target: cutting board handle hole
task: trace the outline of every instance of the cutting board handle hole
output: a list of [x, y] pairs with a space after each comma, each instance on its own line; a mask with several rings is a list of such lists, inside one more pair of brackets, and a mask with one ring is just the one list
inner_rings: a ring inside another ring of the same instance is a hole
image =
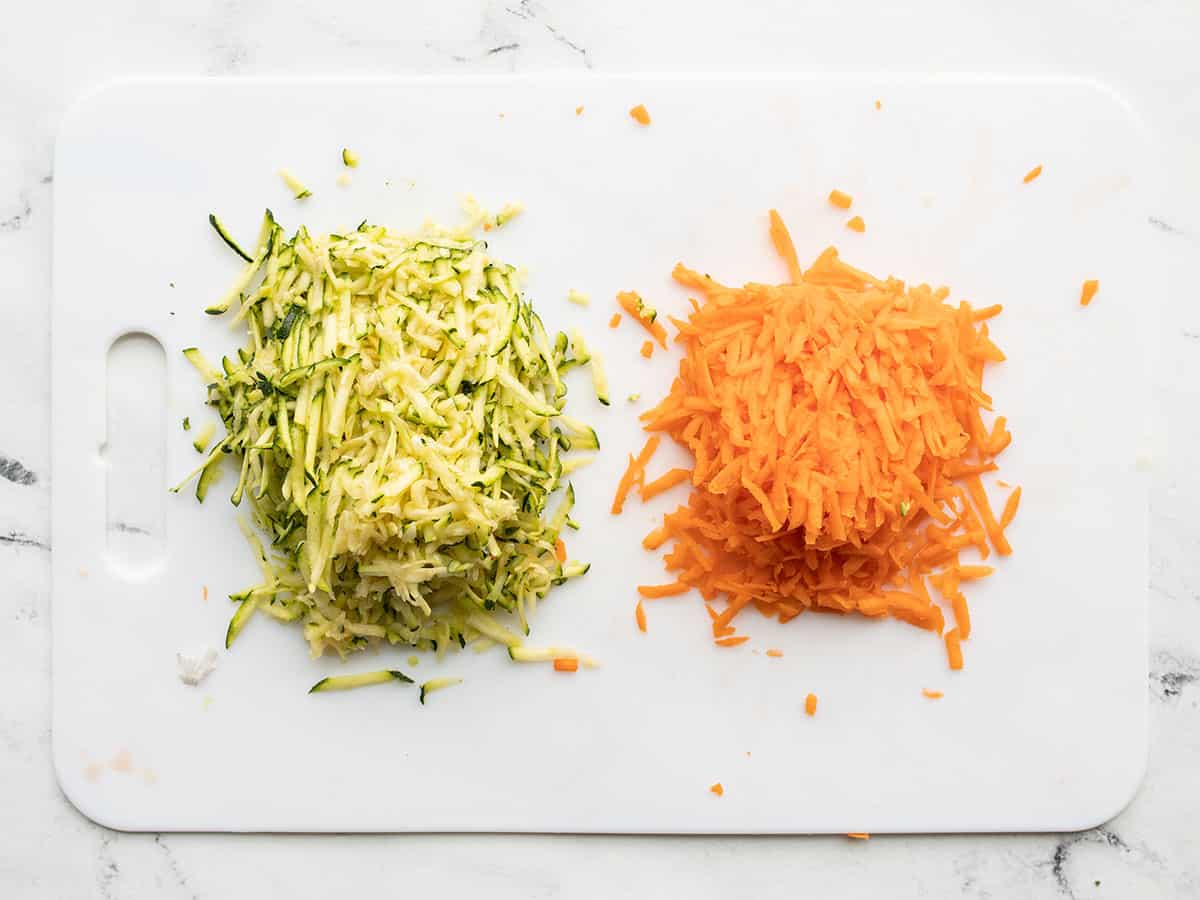
[[106, 363], [106, 440], [97, 448], [106, 472], [106, 545], [108, 560], [113, 569], [132, 579], [143, 577], [162, 565], [165, 547], [166, 449], [166, 360], [163, 345], [153, 336], [140, 332], [129, 332], [118, 337], [109, 348]]

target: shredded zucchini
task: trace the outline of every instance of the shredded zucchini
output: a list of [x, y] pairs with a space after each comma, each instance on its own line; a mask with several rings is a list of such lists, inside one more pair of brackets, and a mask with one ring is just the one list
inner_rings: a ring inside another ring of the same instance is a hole
[[300, 200], [309, 197], [312, 193], [296, 176], [286, 169], [281, 169], [279, 173], [286, 186], [292, 191], [295, 199]]
[[448, 687], [457, 685], [462, 683], [463, 679], [459, 678], [441, 678], [429, 680], [420, 685], [419, 702], [424, 705], [427, 696], [431, 693]]
[[573, 304], [585, 307], [590, 306], [590, 296], [574, 289], [569, 289], [567, 296], [567, 300]]
[[598, 448], [594, 429], [563, 414], [567, 390], [561, 374], [579, 363], [565, 334], [551, 339], [519, 287], [517, 270], [488, 256], [485, 244], [464, 231], [427, 230], [411, 237], [364, 223], [347, 235], [315, 236], [302, 227], [289, 240], [269, 213], [254, 270], [227, 295], [248, 333], [246, 345], [214, 367], [193, 347], [184, 352], [208, 385], [208, 403], [219, 412], [226, 432], [194, 473], [206, 491], [227, 455], [240, 469], [231, 500], [250, 504], [254, 522], [270, 543], [267, 551], [251, 529], [245, 529], [262, 571], [262, 582], [232, 597], [241, 604], [227, 635], [230, 644], [254, 611], [301, 624], [312, 654], [353, 652], [384, 641], [439, 652], [477, 640], [514, 647], [529, 630], [528, 617], [553, 586], [587, 572], [585, 564], [556, 561], [555, 544], [562, 528], [579, 526], [569, 517], [575, 494], [569, 485], [557, 502], [551, 497], [563, 484], [568, 450]]

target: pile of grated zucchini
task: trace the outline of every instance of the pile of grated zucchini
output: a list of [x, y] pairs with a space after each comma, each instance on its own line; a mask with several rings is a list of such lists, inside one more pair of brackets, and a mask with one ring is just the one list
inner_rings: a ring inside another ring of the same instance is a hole
[[520, 645], [521, 639], [505, 621], [527, 634], [529, 616], [552, 587], [587, 572], [587, 564], [558, 561], [559, 534], [568, 526], [575, 493], [569, 484], [551, 501], [573, 467], [567, 451], [599, 447], [593, 429], [563, 414], [566, 396], [563, 373], [583, 363], [564, 334], [551, 338], [521, 291], [515, 269], [489, 257], [486, 244], [466, 232], [431, 228], [411, 237], [364, 223], [347, 235], [314, 236], [302, 227], [289, 240], [268, 210], [254, 253], [243, 251], [214, 216], [212, 226], [247, 263], [228, 295], [205, 311], [218, 316], [240, 302], [236, 317], [248, 331], [247, 345], [215, 367], [195, 347], [183, 351], [208, 384], [208, 403], [219, 412], [226, 431], [197, 470], [196, 496], [202, 502], [227, 457], [241, 464], [231, 502], [248, 501], [254, 522], [270, 544], [242, 522], [262, 571], [262, 582], [232, 596], [239, 604], [226, 634], [228, 647], [256, 610], [286, 622], [300, 621], [314, 657], [332, 649], [342, 656], [381, 641], [435, 650], [475, 642]]

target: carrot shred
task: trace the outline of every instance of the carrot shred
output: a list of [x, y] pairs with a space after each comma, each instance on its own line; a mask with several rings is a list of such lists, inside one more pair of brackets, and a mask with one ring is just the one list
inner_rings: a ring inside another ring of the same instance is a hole
[[723, 786], [720, 782], [716, 782], [710, 786], [709, 791], [718, 797], [723, 796], [724, 792]]
[[640, 598], [635, 609], [635, 620], [638, 628], [641, 632], [646, 633], [647, 629], [646, 615], [644, 609], [643, 602]]
[[847, 228], [858, 233], [864, 233], [866, 229], [864, 220], [859, 216], [853, 216], [846, 224]]
[[640, 585], [637, 589], [641, 596], [648, 599], [656, 599], [680, 595], [690, 591], [692, 586], [679, 580], [668, 584], [654, 585]]
[[1040, 176], [1044, 167], [1040, 164], [1029, 171], [1023, 178], [1023, 183], [1027, 184], [1030, 183]]
[[209, 596], [209, 591], [207, 585], [202, 585], [202, 600], [207, 603]]
[[815, 716], [818, 700], [817, 696], [813, 693], [808, 693], [805, 699], [805, 713], [809, 716]]
[[582, 115], [584, 110], [584, 106], [580, 105], [575, 108], [575, 114], [578, 116]]
[[749, 640], [748, 636], [743, 635], [734, 637], [733, 636], [720, 638], [715, 641], [716, 644], [723, 647], [730, 647], [737, 646], [744, 643]]
[[880, 100], [876, 100], [874, 105], [876, 110], [881, 110], [882, 106], [882, 105]]
[[766, 656], [774, 658], [780, 658], [784, 655], [782, 651], [775, 648], [770, 649], [766, 650]]
[[850, 208], [852, 204], [852, 197], [838, 189], [833, 189], [828, 196], [829, 203], [837, 208], [845, 210]]
[[1081, 293], [1080, 304], [1086, 307], [1091, 303], [1099, 288], [1099, 280], [1086, 280], [1083, 284]]
[[648, 126], [651, 121], [650, 116], [644, 105], [640, 104], [630, 109], [629, 114], [636, 122], [643, 126]]
[[845, 835], [849, 838], [859, 840], [870, 840], [870, 834], [865, 832], [852, 832]]
[[608, 324], [610, 328], [614, 329], [618, 327], [622, 317], [621, 313], [618, 312], [613, 314]]
[[652, 357], [654, 346], [652, 341], [647, 340], [642, 344], [640, 351], [641, 356], [648, 359]]
[[[642, 540], [651, 551], [673, 541], [663, 560], [678, 584], [696, 588], [706, 605], [718, 643], [744, 639], [726, 630], [745, 607], [786, 622], [806, 611], [893, 617], [957, 642], [970, 634], [969, 610], [960, 586], [992, 574], [992, 567], [960, 565], [963, 549], [1009, 555], [1005, 514], [997, 522], [979, 476], [997, 470], [996, 459], [1013, 440], [1002, 415], [987, 427], [982, 416], [992, 407], [983, 382], [986, 368], [1005, 359], [989, 335], [989, 321], [1004, 309], [947, 303], [948, 290], [878, 278], [848, 265], [829, 247], [803, 270], [783, 220], [772, 210], [769, 239], [788, 267], [789, 282], [730, 287], [679, 263], [672, 272], [676, 282], [699, 295], [686, 319], [674, 319], [683, 355], [671, 387], [659, 404], [641, 415], [642, 424], [655, 438], [664, 433], [692, 454], [694, 464], [646, 483], [646, 451], [632, 458], [618, 488], [615, 513], [635, 486], [644, 500], [690, 478], [690, 496]], [[953, 638], [945, 635], [945, 613], [930, 597], [926, 583], [936, 586], [955, 616]], [[617, 303], [648, 328], [639, 295], [622, 291]]]
[[663, 475], [651, 482], [642, 486], [639, 491], [640, 497], [643, 501], [647, 501], [672, 488], [691, 479], [692, 474], [691, 470], [683, 468], [673, 468]]
[[556, 560], [560, 563], [567, 561], [567, 554], [564, 542], [560, 538], [556, 538], [555, 545], [555, 552]]
[[1021, 487], [1017, 486], [1012, 492], [1008, 498], [1003, 509], [999, 524], [1002, 529], [1006, 528], [1012, 522], [1016, 515], [1021, 497]]
[[963, 666], [963, 658], [961, 649], [960, 636], [957, 629], [952, 629], [946, 633], [944, 638], [950, 670], [961, 670]]
[[617, 294], [617, 300], [622, 309], [643, 326], [660, 345], [663, 349], [667, 348], [667, 334], [665, 329], [657, 319], [648, 319], [640, 307], [641, 297], [635, 292], [628, 292], [624, 291]]
[[941, 691], [924, 688], [922, 690], [922, 695], [929, 699], [940, 699], [945, 695]]
[[649, 438], [637, 457], [630, 456], [628, 466], [619, 483], [611, 509], [612, 514], [617, 515], [621, 513], [629, 492], [636, 486], [644, 485], [644, 470], [646, 465], [659, 445], [661, 439], [655, 434]]
[[553, 659], [553, 667], [555, 671], [572, 673], [578, 671], [579, 661], [577, 658], [569, 657], [561, 657]]

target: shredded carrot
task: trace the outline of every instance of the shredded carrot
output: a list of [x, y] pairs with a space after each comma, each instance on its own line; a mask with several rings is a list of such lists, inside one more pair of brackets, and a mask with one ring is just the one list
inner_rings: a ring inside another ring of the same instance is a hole
[[835, 189], [830, 192], [828, 199], [829, 203], [834, 206], [841, 209], [849, 209], [852, 204], [852, 197], [838, 189]]
[[641, 324], [658, 342], [664, 350], [667, 346], [667, 334], [665, 328], [655, 319], [647, 318], [640, 306], [642, 298], [635, 292], [623, 292], [617, 293], [617, 300], [619, 304], [630, 316]]
[[783, 652], [779, 649], [771, 648], [766, 651], [766, 656], [774, 658], [780, 658], [783, 656]]
[[637, 589], [639, 594], [643, 597], [649, 599], [655, 599], [681, 595], [692, 589], [691, 586], [681, 581], [677, 581], [672, 583], [659, 585], [640, 585]]
[[1083, 284], [1080, 301], [1081, 305], [1088, 306], [1098, 291], [1099, 284], [1098, 280], [1086, 280]]
[[805, 699], [805, 713], [809, 716], [814, 716], [816, 712], [818, 699], [814, 693], [808, 693]]
[[737, 646], [744, 643], [749, 640], [749, 636], [734, 636], [718, 638], [715, 642], [718, 645], [724, 647], [730, 647]]
[[639, 492], [642, 500], [646, 501], [674, 487], [691, 479], [691, 470], [682, 468], [673, 468], [663, 475], [651, 482], [642, 486]]
[[209, 592], [207, 585], [203, 585], [202, 588], [202, 600], [205, 602], [208, 602]]
[[876, 100], [874, 105], [876, 110], [880, 110], [882, 107], [881, 102], [880, 100]]
[[922, 691], [923, 696], [929, 699], [940, 699], [945, 695], [940, 691], [923, 688]]
[[723, 796], [724, 790], [723, 785], [719, 782], [713, 784], [709, 787], [710, 792], [718, 796]]
[[646, 633], [647, 629], [646, 619], [643, 602], [640, 598], [635, 609], [635, 620], [638, 628], [641, 632]]
[[654, 345], [652, 341], [647, 340], [643, 344], [640, 350], [640, 354], [645, 358], [651, 358], [654, 350]]
[[567, 554], [564, 542], [560, 538], [556, 538], [555, 545], [555, 555], [558, 562], [563, 564], [567, 559]]
[[584, 106], [580, 105], [575, 108], [575, 114], [578, 116], [582, 115], [584, 110]]
[[630, 109], [629, 114], [636, 122], [643, 126], [648, 126], [651, 121], [650, 116], [644, 105], [640, 104]]
[[[675, 320], [684, 356], [666, 398], [640, 417], [647, 432], [667, 434], [693, 455], [691, 495], [642, 541], [648, 550], [673, 542], [665, 557], [667, 569], [709, 603], [725, 598], [713, 625], [722, 630], [748, 605], [785, 623], [805, 610], [893, 617], [943, 636], [946, 616], [925, 587], [928, 578], [955, 613], [956, 639], [967, 637], [969, 612], [959, 586], [992, 573], [988, 566], [960, 566], [959, 555], [966, 548], [1006, 555], [1012, 550], [987, 501], [979, 475], [997, 470], [996, 459], [1012, 440], [1002, 415], [987, 427], [982, 415], [992, 407], [983, 383], [985, 368], [1005, 359], [989, 335], [989, 320], [1002, 310], [947, 303], [948, 290], [875, 277], [845, 264], [830, 247], [805, 271], [794, 260], [794, 245], [777, 213], [771, 214], [770, 239], [787, 267], [789, 283], [730, 287], [679, 264], [672, 273], [679, 284], [700, 295], [687, 319]], [[661, 479], [646, 486], [644, 468], [632, 460], [618, 490], [617, 508], [634, 485], [652, 497]], [[637, 294], [618, 295], [624, 310], [638, 314]]]
[[999, 524], [1001, 529], [1006, 528], [1012, 522], [1016, 515], [1021, 497], [1021, 489], [1018, 485], [1012, 492], [1008, 498], [1003, 509]]
[[866, 229], [864, 220], [859, 216], [855, 216], [846, 222], [846, 227], [851, 230], [860, 233], [864, 233]]
[[614, 313], [609, 322], [609, 328], [617, 329], [622, 317], [620, 312]]
[[944, 638], [946, 647], [949, 666], [952, 670], [961, 670], [963, 666], [963, 660], [960, 641], [960, 636], [957, 629], [952, 629], [946, 633]]
[[1023, 183], [1027, 184], [1039, 177], [1043, 170], [1043, 166], [1039, 164], [1029, 171], [1023, 178]]
[[578, 670], [579, 660], [573, 657], [560, 657], [554, 659], [553, 664], [554, 671], [565, 672], [575, 672]]
[[865, 832], [852, 832], [845, 835], [849, 838], [859, 840], [870, 840], [870, 834]]
[[611, 510], [612, 514], [616, 515], [621, 513], [628, 494], [633, 487], [644, 485], [644, 468], [660, 443], [660, 438], [655, 435], [649, 438], [637, 457], [630, 456], [628, 466], [619, 484]]

